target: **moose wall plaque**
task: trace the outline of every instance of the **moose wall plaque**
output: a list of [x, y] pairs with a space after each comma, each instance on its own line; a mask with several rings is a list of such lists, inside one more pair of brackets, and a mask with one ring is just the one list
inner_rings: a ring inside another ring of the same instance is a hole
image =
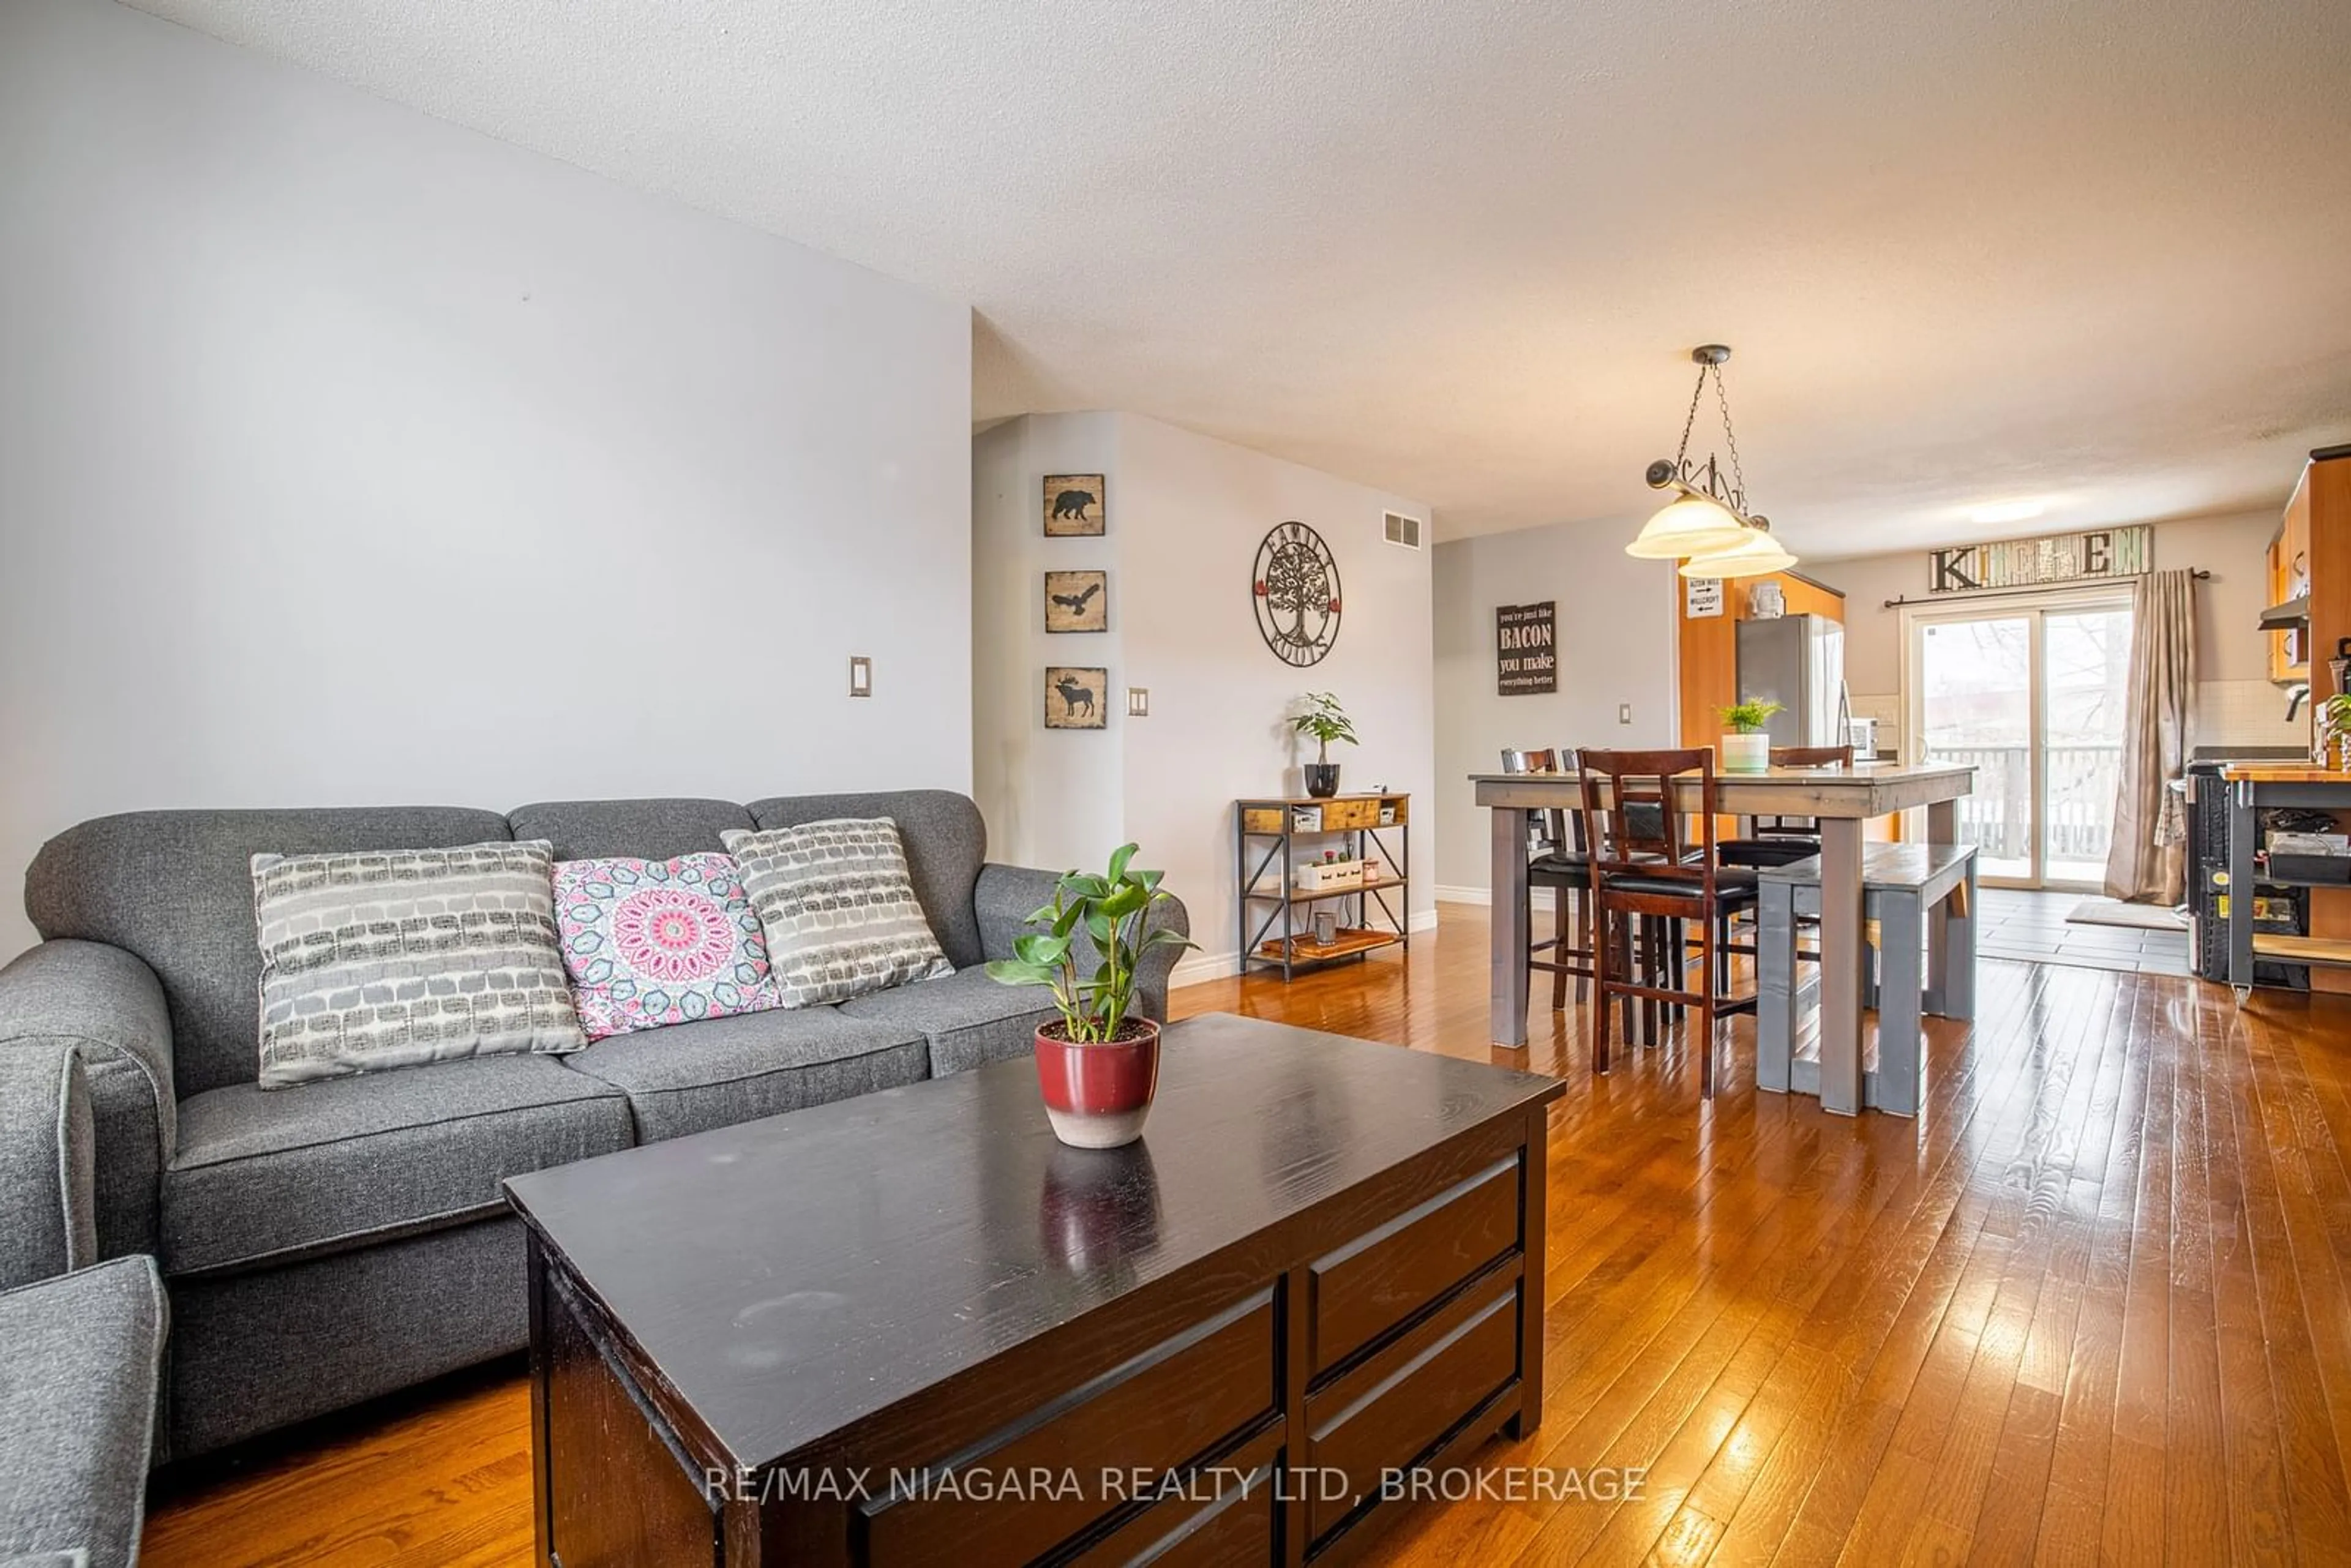
[[1098, 729], [1106, 728], [1107, 669], [1102, 668], [1052, 666], [1046, 669], [1044, 722], [1047, 728], [1077, 729]]

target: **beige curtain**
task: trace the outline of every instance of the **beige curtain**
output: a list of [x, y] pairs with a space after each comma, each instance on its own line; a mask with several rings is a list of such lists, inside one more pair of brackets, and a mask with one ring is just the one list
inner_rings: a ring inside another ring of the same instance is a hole
[[2118, 794], [2104, 891], [2115, 899], [2169, 905], [2180, 903], [2184, 890], [2185, 812], [2182, 800], [2167, 784], [2182, 777], [2189, 751], [2196, 674], [2194, 578], [2187, 570], [2145, 575], [2137, 586]]

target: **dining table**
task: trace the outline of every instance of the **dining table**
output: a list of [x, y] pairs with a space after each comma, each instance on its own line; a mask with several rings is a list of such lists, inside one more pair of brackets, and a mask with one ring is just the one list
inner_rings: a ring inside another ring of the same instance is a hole
[[[1821, 1104], [1830, 1112], [1857, 1115], [1863, 1105], [1862, 1009], [1866, 950], [1863, 879], [1865, 825], [1873, 819], [1923, 807], [1928, 843], [1958, 843], [1957, 802], [1973, 791], [1973, 766], [1858, 762], [1845, 766], [1792, 767], [1714, 774], [1715, 810], [1725, 816], [1813, 818], [1820, 831], [1822, 904], [1818, 937], [1821, 970], [1819, 1038]], [[1495, 1044], [1519, 1049], [1527, 1043], [1530, 985], [1529, 843], [1531, 813], [1581, 810], [1585, 804], [1582, 775], [1573, 771], [1471, 774], [1476, 803], [1491, 812], [1491, 891], [1489, 1028]], [[1686, 813], [1700, 812], [1700, 775], [1678, 775], [1676, 801]], [[1594, 780], [1599, 804], [1607, 803], [1606, 781]]]

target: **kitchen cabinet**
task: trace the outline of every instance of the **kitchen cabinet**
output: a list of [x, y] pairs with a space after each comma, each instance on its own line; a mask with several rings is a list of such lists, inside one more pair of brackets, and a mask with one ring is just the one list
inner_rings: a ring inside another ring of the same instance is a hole
[[[2351, 634], [2351, 445], [2314, 451], [2295, 487], [2280, 535], [2291, 568], [2298, 555], [2309, 607], [2309, 622], [2303, 645], [2304, 674], [2311, 677], [2311, 706], [2317, 710], [2337, 688], [2324, 657]], [[2316, 888], [2310, 892], [2309, 936], [2351, 952], [2351, 888]], [[2351, 967], [2312, 967], [2312, 989], [2351, 993]], [[2313, 648], [2322, 653], [2314, 662], [2309, 658]]]
[[[2311, 468], [2307, 466], [2269, 547], [2267, 564], [2268, 604], [2278, 605], [2309, 593], [2312, 499]], [[2283, 685], [2309, 680], [2312, 629], [2306, 625], [2269, 632], [2268, 674], [2271, 681]]]

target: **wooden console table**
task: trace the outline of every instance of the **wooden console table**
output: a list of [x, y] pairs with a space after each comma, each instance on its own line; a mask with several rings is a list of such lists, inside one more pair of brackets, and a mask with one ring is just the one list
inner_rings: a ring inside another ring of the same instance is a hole
[[1563, 1086], [1549, 1078], [1223, 1014], [1167, 1030], [1156, 1103], [1141, 1142], [1109, 1152], [1064, 1148], [1047, 1127], [1031, 1062], [1017, 1061], [511, 1178], [508, 1197], [527, 1223], [538, 1563], [645, 1568], [1019, 1563], [1303, 1564], [1349, 1554], [1403, 1507], [1382, 1486], [1391, 1472], [1452, 1469], [1499, 1431], [1523, 1437], [1539, 1424], [1543, 1393], [1546, 1110]]
[[[1300, 969], [1363, 957], [1372, 950], [1409, 942], [1409, 794], [1367, 793], [1245, 799], [1236, 801], [1238, 856], [1238, 929], [1241, 936], [1241, 973], [1254, 965], [1279, 967], [1287, 982]], [[1384, 872], [1376, 881], [1328, 889], [1300, 886], [1297, 846], [1318, 840], [1337, 841], [1360, 863], [1367, 849], [1378, 852]], [[1301, 928], [1313, 904], [1339, 900], [1349, 914], [1334, 943], [1320, 944]], [[1301, 815], [1311, 813], [1314, 825], [1301, 827]]]

